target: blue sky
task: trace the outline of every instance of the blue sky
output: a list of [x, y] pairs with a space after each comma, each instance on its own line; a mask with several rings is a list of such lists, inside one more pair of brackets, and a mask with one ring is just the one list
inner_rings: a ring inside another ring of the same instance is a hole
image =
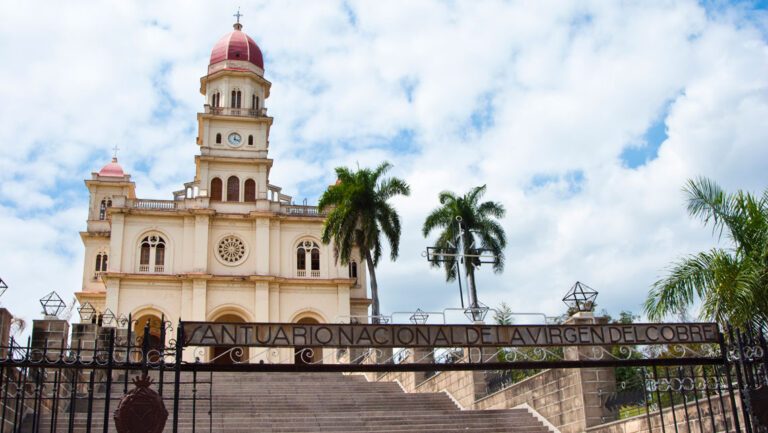
[[434, 240], [422, 238], [420, 227], [443, 189], [463, 193], [477, 185], [488, 184], [487, 198], [506, 206], [507, 264], [504, 274], [479, 273], [480, 300], [492, 306], [504, 301], [518, 310], [560, 314], [564, 307], [559, 299], [577, 279], [600, 291], [599, 304], [614, 313], [624, 309], [639, 312], [645, 293], [673, 259], [715, 245], [709, 231], [686, 216], [681, 188], [686, 178], [705, 174], [729, 189], [763, 190], [768, 166], [768, 73], [768, 22], [765, 2], [648, 1], [631, 3], [561, 2], [556, 9], [543, 2], [372, 2], [356, 1], [280, 2], [110, 2], [95, 7], [88, 1], [5, 4], [0, 19], [0, 55], [5, 103], [0, 110], [0, 245], [0, 276], [12, 287], [0, 301], [16, 314], [32, 319], [40, 312], [35, 300], [55, 288], [68, 302], [81, 285], [83, 248], [77, 232], [84, 230], [88, 195], [82, 181], [108, 161], [116, 144], [122, 166], [133, 175], [140, 197], [166, 199], [194, 176], [196, 116], [204, 101], [198, 90], [214, 42], [231, 29], [233, 12], [242, 5], [244, 30], [261, 46], [272, 91], [265, 105], [275, 120], [270, 139], [270, 157], [276, 159], [270, 180], [296, 199], [314, 203], [333, 178], [336, 166], [374, 166], [384, 159], [394, 163], [393, 173], [411, 184], [412, 196], [395, 200], [404, 222], [399, 261], [382, 263], [379, 270], [383, 311], [437, 310], [458, 305], [457, 287], [427, 265], [420, 253]]

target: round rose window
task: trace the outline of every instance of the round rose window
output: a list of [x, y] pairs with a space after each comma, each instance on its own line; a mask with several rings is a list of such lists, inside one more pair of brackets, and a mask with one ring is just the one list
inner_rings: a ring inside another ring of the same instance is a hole
[[221, 260], [226, 264], [231, 265], [235, 265], [241, 262], [245, 258], [246, 252], [246, 246], [242, 240], [235, 236], [227, 236], [220, 241], [218, 247], [218, 254]]

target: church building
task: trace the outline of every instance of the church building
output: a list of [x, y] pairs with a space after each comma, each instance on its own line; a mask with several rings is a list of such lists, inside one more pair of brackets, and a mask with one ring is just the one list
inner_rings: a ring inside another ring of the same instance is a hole
[[270, 95], [270, 82], [265, 79], [262, 51], [237, 22], [233, 31], [220, 38], [213, 48], [205, 77], [200, 78], [200, 91], [205, 98], [203, 112], [197, 114], [198, 131], [194, 178], [173, 194], [173, 200], [156, 200], [136, 198], [134, 183], [115, 158], [85, 182], [91, 196], [86, 231], [80, 233], [85, 249], [82, 289], [76, 295], [81, 305], [89, 303], [99, 312], [137, 319], [133, 327], [140, 333], [147, 320], [156, 321], [163, 317], [175, 324], [180, 318], [187, 321], [345, 323], [355, 316], [366, 316], [370, 300], [367, 296], [364, 261], [351, 262], [348, 266], [337, 265], [332, 246], [322, 244], [320, 238], [324, 217], [315, 206], [293, 205], [292, 198], [270, 182], [269, 133], [274, 118], [268, 116], [266, 102]]

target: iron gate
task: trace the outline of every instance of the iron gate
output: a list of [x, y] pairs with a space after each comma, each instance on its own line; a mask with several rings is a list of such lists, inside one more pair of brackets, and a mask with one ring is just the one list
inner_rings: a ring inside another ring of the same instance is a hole
[[[178, 432], [180, 421], [191, 425], [192, 432], [212, 432], [216, 372], [278, 372], [356, 372], [421, 371], [426, 379], [436, 372], [456, 370], [485, 370], [489, 393], [497, 391], [517, 375], [553, 368], [584, 368], [607, 367], [624, 369], [628, 372], [615, 393], [603, 396], [605, 407], [616, 410], [631, 407], [646, 418], [650, 431], [668, 432], [663, 419], [673, 417], [674, 432], [682, 425], [688, 431], [767, 433], [768, 350], [763, 332], [752, 329], [741, 332], [731, 329], [717, 335], [717, 342], [626, 345], [530, 344], [502, 346], [497, 340], [457, 349], [444, 347], [436, 357], [433, 347], [415, 345], [395, 352], [385, 345], [365, 348], [365, 341], [343, 346], [337, 341], [315, 341], [308, 348], [291, 339], [278, 343], [262, 340], [246, 345], [233, 336], [233, 343], [212, 358], [210, 347], [223, 345], [222, 341], [201, 342], [188, 335], [189, 322], [180, 323], [175, 329], [164, 320], [159, 330], [164, 347], [152, 347], [148, 338], [135, 337], [129, 318], [126, 329], [104, 328], [92, 345], [79, 344], [74, 347], [48, 342], [44, 348], [31, 347], [31, 340], [24, 347], [12, 340], [8, 346], [0, 347], [0, 432], [115, 432], [111, 419], [117, 401], [131, 386], [130, 379], [141, 374], [149, 375], [170, 413], [166, 431]], [[315, 361], [305, 364], [295, 364], [295, 352], [281, 360], [280, 349], [295, 346], [302, 346]], [[289, 329], [301, 327], [295, 324], [236, 324]], [[398, 328], [388, 328], [395, 325], [348, 325], [354, 327], [376, 326], [394, 335]], [[325, 359], [318, 359], [313, 352], [322, 348], [334, 350]], [[502, 327], [483, 326], [495, 333]], [[148, 322], [143, 335], [151, 335]], [[188, 419], [180, 419], [181, 408]]]

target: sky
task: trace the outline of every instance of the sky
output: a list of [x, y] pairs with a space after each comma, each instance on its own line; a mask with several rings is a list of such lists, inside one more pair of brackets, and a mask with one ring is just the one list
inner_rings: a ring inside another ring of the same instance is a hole
[[459, 307], [458, 283], [446, 283], [442, 271], [430, 268], [422, 253], [435, 239], [422, 237], [421, 227], [443, 189], [463, 194], [473, 187], [487, 184], [485, 199], [500, 202], [508, 212], [501, 222], [507, 234], [506, 267], [500, 275], [483, 266], [477, 273], [479, 300], [494, 308], [504, 301], [516, 312], [564, 313], [563, 295], [578, 280], [599, 291], [598, 309], [638, 313], [650, 287], [675, 259], [719, 245], [711, 230], [687, 215], [682, 188], [687, 178], [706, 175], [729, 190], [763, 191], [768, 184], [768, 14], [765, 1], [404, 1], [227, 1], [3, 2], [0, 6], [0, 94], [0, 277], [10, 286], [0, 304], [26, 320], [41, 318], [38, 299], [55, 289], [68, 304], [81, 286], [84, 250], [78, 233], [86, 228], [88, 193], [83, 181], [109, 161], [116, 145], [121, 166], [132, 175], [140, 198], [168, 199], [194, 176], [196, 116], [205, 102], [198, 88], [215, 41], [230, 30], [239, 5], [244, 29], [260, 46], [265, 56], [265, 77], [273, 83], [266, 107], [273, 118], [269, 156], [275, 160], [270, 179], [298, 202], [316, 203], [323, 190], [335, 181], [334, 167], [373, 167], [386, 160], [394, 165], [391, 173], [411, 185], [411, 195], [392, 200], [404, 223], [398, 261], [383, 260], [377, 270], [383, 312], [438, 310]]

